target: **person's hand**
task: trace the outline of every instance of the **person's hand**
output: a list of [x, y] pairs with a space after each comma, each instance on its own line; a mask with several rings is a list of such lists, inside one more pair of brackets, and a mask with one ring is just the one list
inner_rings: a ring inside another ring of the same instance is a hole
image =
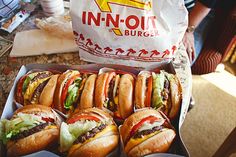
[[187, 52], [190, 62], [191, 63], [193, 62], [195, 58], [195, 54], [194, 41], [194, 36], [193, 32], [185, 32], [185, 34], [183, 38], [183, 40], [182, 40]]

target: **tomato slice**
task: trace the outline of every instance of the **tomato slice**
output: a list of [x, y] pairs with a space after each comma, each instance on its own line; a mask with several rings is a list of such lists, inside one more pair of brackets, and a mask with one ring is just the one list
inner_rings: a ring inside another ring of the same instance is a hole
[[74, 116], [67, 121], [68, 124], [71, 124], [76, 122], [82, 119], [88, 120], [92, 120], [97, 122], [101, 120], [100, 119], [96, 117], [89, 115], [78, 115]]
[[152, 82], [152, 76], [148, 78], [148, 84], [146, 94], [145, 105], [146, 107], [150, 107], [151, 105], [152, 90], [152, 84], [153, 80]]
[[117, 110], [115, 113], [114, 111], [114, 118], [116, 119], [123, 120], [123, 117], [122, 119], [120, 115]]
[[43, 120], [47, 122], [52, 122], [53, 124], [54, 120], [55, 119], [48, 117], [50, 118], [42, 117], [42, 121]]
[[21, 77], [17, 85], [17, 93], [16, 91], [17, 100], [19, 103], [23, 103], [24, 99], [23, 101], [23, 93], [22, 92], [23, 88], [23, 84], [27, 76], [28, 75], [23, 75], [25, 76]]
[[153, 123], [159, 119], [160, 118], [158, 118], [154, 116], [149, 116], [147, 117], [142, 119], [140, 122], [133, 126], [133, 127], [130, 133], [130, 137], [132, 137], [136, 132], [143, 124], [143, 123], [148, 122], [152, 124]]
[[64, 102], [66, 98], [68, 89], [69, 87], [75, 80], [77, 78], [81, 75], [79, 74], [73, 76], [69, 79], [68, 80], [64, 86], [62, 91], [61, 98], [61, 103], [64, 109]]
[[150, 72], [159, 73], [160, 73], [160, 69], [156, 68], [157, 69], [154, 69]]
[[116, 73], [114, 72], [110, 72], [105, 84], [105, 88], [104, 92], [106, 99], [108, 96], [108, 90], [110, 81], [112, 80], [115, 75], [116, 77]]

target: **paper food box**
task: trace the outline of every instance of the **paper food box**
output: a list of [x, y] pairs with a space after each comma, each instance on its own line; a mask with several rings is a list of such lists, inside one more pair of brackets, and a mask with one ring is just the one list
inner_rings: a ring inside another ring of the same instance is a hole
[[[28, 72], [33, 69], [48, 70], [56, 70], [62, 72], [66, 71], [68, 69], [85, 70], [100, 71], [98, 70], [105, 67], [125, 71], [137, 75], [142, 69], [125, 66], [117, 65], [92, 64], [84, 65], [77, 65], [69, 66], [65, 65], [47, 64], [31, 64], [27, 65], [23, 65], [20, 69], [18, 74], [15, 79], [13, 86], [10, 92], [6, 103], [2, 114], [1, 119], [8, 119], [12, 116], [13, 112], [17, 109], [16, 105], [14, 101], [14, 95], [17, 83], [21, 76], [22, 76]], [[182, 105], [178, 116], [172, 123], [176, 131], [176, 137], [168, 153], [163, 153], [147, 155], [150, 157], [157, 156], [169, 156], [173, 157], [178, 156], [189, 156], [188, 152], [182, 140], [180, 132], [180, 127], [179, 123], [181, 118], [180, 115], [185, 117], [185, 112], [187, 106], [183, 104]], [[61, 154], [57, 152], [57, 150], [54, 152], [50, 152], [46, 150], [44, 150], [36, 153], [27, 155], [27, 157], [31, 157], [48, 156], [48, 157], [61, 156]], [[168, 72], [171, 73], [175, 74], [175, 72], [172, 63], [168, 63], [170, 64], [166, 64], [159, 67], [154, 67], [144, 70], [150, 70], [163, 69]], [[125, 156], [124, 152], [122, 151], [122, 147], [119, 146], [117, 149], [112, 152], [109, 156]], [[3, 149], [1, 150], [4, 155], [5, 150]]]

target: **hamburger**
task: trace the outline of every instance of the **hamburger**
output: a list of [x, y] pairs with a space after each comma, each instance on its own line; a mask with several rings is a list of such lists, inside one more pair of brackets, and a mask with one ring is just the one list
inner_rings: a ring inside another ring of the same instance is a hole
[[35, 104], [39, 104], [47, 106], [51, 106], [53, 102], [53, 97], [56, 86], [58, 75], [54, 75], [52, 72], [48, 71], [31, 71], [25, 75], [21, 77], [17, 84], [16, 90], [15, 97], [16, 102], [22, 104], [22, 105]]
[[59, 136], [59, 131], [60, 121], [58, 117], [54, 111], [49, 107], [41, 105], [27, 105], [15, 111], [11, 119], [9, 120], [2, 120], [2, 128], [1, 133], [4, 143], [6, 143], [7, 153], [8, 156], [20, 156], [33, 153], [41, 150], [48, 149], [57, 143]]
[[64, 113], [72, 113], [76, 108], [81, 109], [83, 109], [93, 107], [94, 88], [97, 75], [92, 73], [87, 72], [85, 73], [80, 73], [79, 71], [75, 70], [67, 70], [67, 71], [60, 75], [58, 79], [54, 97], [54, 102], [55, 108]]
[[134, 113], [126, 119], [120, 129], [120, 133], [122, 138], [125, 153], [130, 157], [136, 157], [143, 156], [154, 153], [162, 153], [167, 152], [171, 145], [176, 135], [176, 134], [169, 122], [168, 119], [164, 118], [160, 112], [153, 109], [145, 109]]
[[110, 72], [106, 72], [99, 74], [96, 82], [95, 91], [95, 103], [96, 107], [100, 108], [106, 111], [107, 111], [116, 118], [120, 119], [124, 119], [128, 117], [133, 111], [133, 94], [134, 86], [133, 88], [134, 81], [134, 77], [130, 74], [123, 72], [119, 71], [119, 73], [114, 72], [116, 71], [112, 71]]
[[137, 109], [146, 107], [150, 107], [155, 109], [159, 109], [163, 111], [170, 119], [174, 119], [178, 114], [180, 109], [182, 98], [182, 90], [180, 82], [176, 75], [170, 74], [162, 70], [161, 69], [160, 73], [156, 73], [147, 71], [141, 71], [139, 75], [138, 74], [137, 79], [135, 87], [135, 106]]
[[98, 157], [102, 157], [107, 155], [113, 151], [118, 145], [119, 137], [117, 127], [110, 116], [110, 115], [99, 109], [95, 108], [88, 108], [90, 109], [80, 110], [74, 113], [71, 117], [67, 119], [66, 123], [62, 122], [60, 133], [60, 152], [67, 152], [69, 157], [80, 157], [88, 156], [92, 157], [94, 156]]

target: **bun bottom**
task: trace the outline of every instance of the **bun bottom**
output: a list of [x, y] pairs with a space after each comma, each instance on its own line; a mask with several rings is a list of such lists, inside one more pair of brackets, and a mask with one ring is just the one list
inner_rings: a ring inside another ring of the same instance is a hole
[[[108, 136], [103, 136], [85, 144], [78, 148], [76, 148], [76, 145], [73, 145], [70, 150], [68, 155], [68, 157], [103, 157], [107, 155], [113, 151], [118, 145], [119, 139], [118, 135], [112, 135]], [[73, 153], [71, 150], [74, 150]]]
[[30, 154], [47, 148], [57, 141], [59, 134], [59, 129], [57, 128], [52, 128], [50, 129], [46, 129], [31, 135], [22, 139], [20, 139], [16, 141], [9, 141], [7, 144], [7, 155], [10, 157], [20, 156]]
[[174, 131], [170, 129], [168, 129], [155, 135], [141, 143], [137, 146], [136, 146], [128, 152], [128, 156], [131, 157], [139, 157], [150, 154], [155, 153], [162, 153], [167, 152], [176, 135]]

